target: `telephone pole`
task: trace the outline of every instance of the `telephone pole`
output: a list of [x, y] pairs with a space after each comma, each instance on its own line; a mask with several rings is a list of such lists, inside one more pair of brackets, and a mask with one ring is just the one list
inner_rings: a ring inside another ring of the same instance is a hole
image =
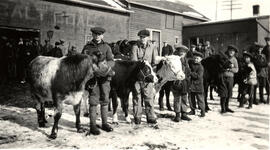
[[233, 11], [239, 9], [241, 9], [241, 5], [243, 5], [241, 3], [237, 2], [239, 0], [226, 0], [222, 1], [223, 5], [221, 6], [226, 7], [222, 10], [229, 10], [230, 12], [230, 18], [232, 21], [233, 15]]

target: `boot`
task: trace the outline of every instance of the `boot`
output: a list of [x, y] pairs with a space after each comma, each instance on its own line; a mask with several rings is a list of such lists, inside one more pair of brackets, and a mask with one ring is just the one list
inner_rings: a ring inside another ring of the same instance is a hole
[[89, 109], [90, 115], [89, 114], [90, 120], [90, 133], [94, 135], [99, 135], [100, 133], [99, 129], [97, 127], [96, 123], [97, 107], [95, 106], [90, 106], [90, 111]]
[[182, 120], [191, 121], [192, 119], [187, 116], [187, 113], [182, 112], [184, 113], [181, 114], [181, 118]]
[[202, 109], [200, 117], [205, 117], [205, 111], [203, 110]]
[[195, 110], [194, 109], [190, 109], [192, 110], [188, 113], [186, 114], [191, 115], [195, 115]]
[[106, 106], [101, 106], [101, 111], [102, 125], [101, 129], [107, 132], [109, 132], [113, 131], [113, 129], [107, 122], [107, 117], [108, 109], [108, 105], [104, 105]]
[[135, 117], [134, 118], [135, 125], [136, 124], [138, 124], [136, 125], [141, 124], [141, 118]]
[[227, 112], [234, 113], [234, 111], [229, 108], [229, 98], [227, 98], [225, 104], [225, 111]]
[[222, 97], [220, 100], [221, 109], [221, 113], [226, 113], [225, 106], [225, 99], [227, 98]]
[[160, 96], [159, 99], [159, 107], [160, 111], [164, 111], [163, 101], [163, 97]]
[[266, 104], [266, 101], [264, 100], [263, 91], [263, 87], [259, 87], [259, 93], [260, 99], [260, 103], [262, 103]]
[[176, 113], [176, 115], [174, 119], [172, 120], [175, 122], [180, 122], [181, 118], [180, 117], [180, 113]]

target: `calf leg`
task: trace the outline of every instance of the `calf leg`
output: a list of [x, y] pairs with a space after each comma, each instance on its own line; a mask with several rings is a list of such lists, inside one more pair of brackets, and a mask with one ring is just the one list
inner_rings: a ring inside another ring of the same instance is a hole
[[62, 113], [63, 105], [61, 101], [56, 98], [56, 96], [53, 96], [55, 106], [56, 106], [54, 118], [54, 124], [52, 129], [51, 134], [49, 137], [49, 138], [54, 139], [56, 139], [58, 130], [58, 123], [61, 117]]
[[172, 111], [172, 109], [170, 105], [169, 97], [170, 97], [171, 86], [169, 85], [172, 85], [168, 83], [168, 85], [166, 85], [165, 89], [166, 101], [166, 105], [168, 110], [171, 111]]
[[45, 111], [44, 104], [41, 102], [37, 102], [35, 108], [37, 112], [37, 116], [39, 127], [45, 127], [45, 123], [47, 123], [46, 119], [45, 118]]
[[210, 86], [210, 100], [214, 100], [213, 95], [214, 86]]
[[78, 104], [73, 106], [74, 111], [76, 118], [76, 123], [75, 123], [77, 130], [78, 134], [79, 133], [85, 132], [84, 131], [80, 124], [80, 108], [81, 102]]
[[207, 112], [211, 110], [208, 105], [207, 99], [208, 91], [209, 84], [205, 83], [204, 86], [205, 92], [204, 96], [205, 108], [205, 112]]
[[113, 110], [113, 123], [118, 123], [118, 117], [117, 113], [118, 105], [117, 94], [115, 90], [111, 90], [111, 95]]

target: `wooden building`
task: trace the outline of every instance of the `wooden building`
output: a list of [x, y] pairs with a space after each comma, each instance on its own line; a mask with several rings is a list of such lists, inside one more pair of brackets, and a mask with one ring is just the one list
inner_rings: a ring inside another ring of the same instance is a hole
[[[193, 23], [204, 22], [208, 20], [207, 18], [195, 10], [188, 5], [184, 3], [179, 2], [177, 3], [164, 0], [158, 1], [134, 0], [119, 0], [127, 6], [125, 7], [135, 13], [130, 13], [129, 28], [129, 39], [133, 40], [138, 39], [137, 34], [139, 30], [144, 29], [148, 29], [150, 32], [150, 39], [156, 41], [159, 52], [161, 49], [165, 40], [172, 46], [182, 44], [182, 29], [183, 25]], [[188, 14], [187, 12], [191, 12], [198, 15], [198, 16]]]
[[210, 41], [211, 45], [218, 51], [225, 51], [229, 44], [234, 44], [240, 49], [239, 54], [241, 55], [243, 50], [246, 50], [251, 45], [255, 42], [259, 42], [261, 44], [265, 44], [264, 37], [269, 34], [270, 28], [270, 16], [258, 16], [260, 17], [255, 17], [242, 19], [238, 19], [225, 21], [214, 22], [200, 23], [191, 25], [187, 25], [183, 27], [183, 43], [186, 45], [202, 43], [206, 41]]

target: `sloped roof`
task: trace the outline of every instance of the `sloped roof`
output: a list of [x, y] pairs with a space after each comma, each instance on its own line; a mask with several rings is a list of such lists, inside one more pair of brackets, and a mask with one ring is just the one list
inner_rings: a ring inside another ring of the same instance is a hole
[[96, 7], [100, 8], [107, 9], [120, 12], [128, 13], [133, 12], [129, 10], [120, 5], [114, 1], [112, 0], [62, 0], [64, 1], [72, 3], [74, 3], [82, 5]]
[[172, 0], [126, 0], [127, 2], [135, 4], [139, 4], [143, 6], [147, 6], [157, 8], [155, 9], [160, 9], [166, 11], [174, 13], [175, 12], [182, 14], [182, 15], [191, 17], [203, 20], [209, 20], [209, 18], [208, 18], [191, 7], [190, 5], [183, 2]]

